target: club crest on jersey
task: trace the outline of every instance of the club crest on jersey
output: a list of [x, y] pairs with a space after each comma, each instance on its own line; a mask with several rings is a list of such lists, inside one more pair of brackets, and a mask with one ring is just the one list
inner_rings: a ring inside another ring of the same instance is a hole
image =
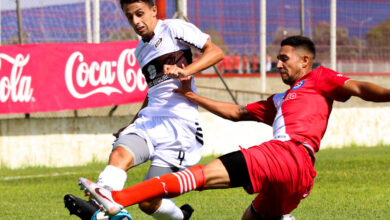
[[147, 70], [149, 74], [149, 79], [154, 79], [156, 77], [157, 71], [154, 65], [149, 65], [147, 69]]
[[162, 41], [162, 38], [159, 38], [156, 42], [154, 46], [156, 47], [154, 48], [158, 48], [160, 45]]
[[304, 85], [305, 81], [306, 80], [301, 80], [303, 81], [300, 81], [297, 83], [296, 84], [292, 89], [292, 90], [296, 90], [300, 88]]

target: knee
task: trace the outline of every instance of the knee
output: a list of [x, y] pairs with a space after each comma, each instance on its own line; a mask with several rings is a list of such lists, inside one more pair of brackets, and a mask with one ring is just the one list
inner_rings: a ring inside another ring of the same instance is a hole
[[126, 171], [132, 167], [134, 166], [134, 161], [133, 157], [127, 150], [122, 147], [119, 146], [112, 151], [109, 158], [109, 165], [112, 165], [122, 169]]
[[161, 199], [157, 199], [157, 200], [146, 201], [139, 203], [139, 208], [145, 213], [149, 215], [155, 213], [161, 204]]

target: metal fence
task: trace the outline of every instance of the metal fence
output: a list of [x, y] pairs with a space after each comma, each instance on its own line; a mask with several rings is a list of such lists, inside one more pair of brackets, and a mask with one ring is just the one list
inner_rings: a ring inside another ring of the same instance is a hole
[[[88, 35], [96, 29], [101, 42], [137, 39], [122, 13], [117, 0], [59, 0], [55, 1], [43, 0], [0, 0], [1, 18], [1, 44], [18, 44], [20, 35], [23, 39], [23, 43], [72, 42], [88, 42]], [[350, 72], [359, 72], [363, 71], [350, 63], [377, 63], [379, 67], [375, 65], [364, 72], [390, 72], [390, 67], [383, 65], [390, 60], [390, 1], [384, 0], [337, 0], [337, 53], [338, 67], [341, 71]], [[249, 56], [257, 55], [259, 51], [260, 33], [260, 0], [220, 0], [216, 1], [200, 0], [193, 0], [187, 2], [187, 14], [190, 21], [211, 35], [213, 41], [232, 54], [236, 52], [240, 55], [245, 54]], [[330, 27], [330, 0], [272, 0], [267, 2], [266, 34], [267, 38], [267, 52], [273, 60], [278, 50], [278, 44], [282, 38], [300, 33], [302, 27], [305, 35], [312, 38], [318, 49], [318, 62], [328, 65], [330, 59], [329, 51]], [[166, 0], [167, 17], [171, 18], [176, 11], [176, 0]], [[98, 8], [99, 22], [97, 27], [91, 29], [97, 8]], [[20, 10], [19, 21], [17, 10], [16, 2], [19, 2]], [[303, 25], [301, 26], [301, 12], [303, 12]], [[94, 7], [96, 1], [100, 7]]]
[[[70, 42], [106, 42], [138, 39], [122, 12], [117, 0], [0, 0], [0, 41], [1, 45]], [[347, 73], [390, 73], [390, 0], [337, 0], [337, 71]], [[188, 19], [202, 30], [210, 34], [212, 41], [224, 49], [226, 53], [258, 57], [260, 46], [260, 2], [266, 0], [217, 0], [213, 1], [205, 0], [192, 0], [187, 2], [187, 13]], [[305, 35], [311, 37], [316, 44], [318, 53], [317, 62], [325, 66], [330, 66], [330, 0], [274, 0], [266, 2], [266, 39], [267, 51], [275, 65], [275, 57], [278, 51], [280, 40], [288, 36], [300, 34], [302, 28]], [[66, 112], [33, 114], [38, 117], [65, 117], [99, 115], [107, 115], [112, 107], [105, 108]], [[166, 18], [172, 18], [177, 10], [177, 0], [166, 0]], [[260, 95], [235, 90], [236, 99], [242, 99], [246, 102], [248, 96], [252, 100]], [[121, 106], [115, 113], [129, 114], [128, 107]], [[204, 88], [200, 91], [216, 91], [209, 88]], [[303, 10], [303, 20], [300, 18]], [[16, 116], [1, 116], [7, 118]]]

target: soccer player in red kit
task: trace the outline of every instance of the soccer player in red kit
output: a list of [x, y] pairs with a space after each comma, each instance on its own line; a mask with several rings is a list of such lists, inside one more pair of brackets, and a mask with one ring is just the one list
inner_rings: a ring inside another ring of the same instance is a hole
[[232, 57], [231, 57], [229, 52], [227, 52], [224, 57], [223, 60], [224, 73], [232, 73], [233, 61]]
[[241, 59], [237, 52], [235, 52], [233, 58], [233, 73], [239, 73], [239, 69], [241, 61]]
[[[234, 152], [224, 155], [205, 165], [197, 165], [180, 172], [169, 174], [154, 178], [119, 191], [106, 191], [88, 180], [80, 177], [80, 184], [88, 190], [105, 208], [108, 213], [116, 214], [123, 206], [129, 206], [148, 199], [161, 197], [168, 198], [177, 196], [189, 191], [221, 188], [242, 187], [249, 193], [257, 193], [257, 196], [244, 213], [242, 219], [277, 219], [295, 209], [303, 198], [307, 197], [311, 191], [316, 173], [314, 169], [315, 159], [315, 153], [320, 149], [320, 142], [326, 130], [328, 121], [334, 100], [344, 102], [352, 96], [357, 96], [367, 101], [382, 102], [390, 102], [390, 90], [372, 83], [353, 80], [341, 74], [321, 66], [313, 71], [312, 66], [315, 56], [315, 48], [313, 43], [309, 38], [301, 36], [293, 36], [283, 40], [277, 59], [277, 67], [284, 83], [291, 86], [286, 92], [273, 95], [266, 100], [253, 103], [244, 106], [223, 102], [214, 101], [198, 95], [191, 91], [190, 87], [185, 83], [176, 91], [197, 104], [217, 115], [235, 121], [251, 120], [265, 123], [273, 127], [273, 139], [256, 146]], [[183, 71], [176, 69], [165, 73], [172, 77], [184, 77], [188, 75]]]

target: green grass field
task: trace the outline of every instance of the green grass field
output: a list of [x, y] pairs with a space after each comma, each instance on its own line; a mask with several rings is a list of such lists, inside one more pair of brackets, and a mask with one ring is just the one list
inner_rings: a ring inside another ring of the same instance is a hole
[[[293, 214], [298, 219], [390, 219], [390, 147], [361, 148], [353, 147], [341, 149], [327, 149], [320, 151], [317, 155], [317, 162], [316, 166], [317, 176], [313, 191], [309, 197], [303, 200]], [[80, 176], [95, 180], [101, 170], [105, 167], [105, 163], [94, 163], [87, 166], [60, 168], [31, 168], [11, 170], [4, 168], [0, 168], [0, 219], [79, 219], [75, 216], [70, 217], [63, 204], [63, 196], [69, 192], [82, 197], [83, 193], [78, 188], [77, 181]], [[254, 196], [246, 194], [241, 188], [234, 189], [205, 191], [201, 192], [191, 192], [175, 199], [177, 204], [191, 203], [195, 210], [192, 219], [206, 220], [210, 219], [240, 219], [243, 212], [250, 203]], [[145, 164], [129, 171], [127, 186], [141, 181], [149, 165]], [[150, 219], [135, 206], [128, 208], [134, 219]], [[211, 161], [214, 157], [206, 157], [200, 163]]]

